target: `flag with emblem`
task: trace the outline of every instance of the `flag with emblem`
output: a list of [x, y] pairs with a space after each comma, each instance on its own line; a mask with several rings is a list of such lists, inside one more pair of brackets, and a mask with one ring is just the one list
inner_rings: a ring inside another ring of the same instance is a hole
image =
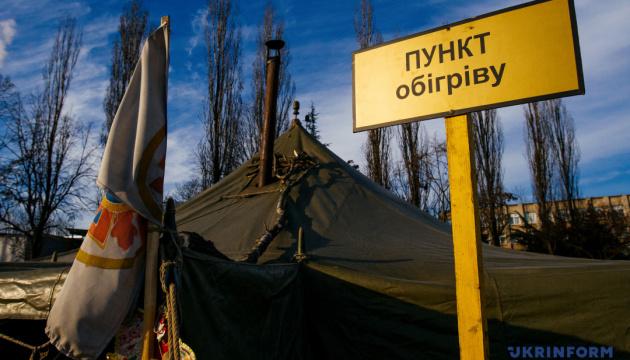
[[103, 198], [70, 270], [64, 285], [51, 309], [47, 322], [46, 331], [52, 343], [63, 353], [71, 357], [80, 359], [97, 358], [116, 333], [125, 317], [135, 303], [143, 278], [147, 223], [161, 223], [162, 205], [162, 194], [166, 149], [166, 112], [168, 61], [168, 27], [164, 25], [152, 33], [144, 44], [141, 55], [112, 124], [102, 160], [97, 182], [103, 191]]

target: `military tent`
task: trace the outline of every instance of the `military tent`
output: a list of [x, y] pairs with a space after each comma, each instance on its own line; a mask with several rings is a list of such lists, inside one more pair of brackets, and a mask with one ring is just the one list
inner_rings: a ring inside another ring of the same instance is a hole
[[[242, 259], [260, 252], [256, 240], [267, 231], [277, 230], [278, 217], [283, 214], [287, 221], [255, 265], [223, 260], [185, 249], [181, 284], [182, 338], [201, 358], [226, 359], [297, 359], [301, 358], [392, 359], [453, 359], [459, 356], [457, 330], [452, 241], [449, 227], [397, 198], [365, 177], [294, 123], [290, 130], [277, 139], [275, 170], [281, 179], [261, 189], [254, 185], [257, 158], [252, 159], [218, 183], [177, 209], [177, 230], [194, 232], [213, 242], [219, 251], [233, 259]], [[512, 358], [517, 347], [537, 346], [546, 351], [565, 351], [572, 346], [586, 346], [591, 351], [614, 348], [615, 358], [630, 357], [630, 262], [578, 259], [516, 251], [483, 245], [485, 307], [488, 320], [491, 359]], [[304, 261], [295, 262], [299, 229], [303, 229]]]

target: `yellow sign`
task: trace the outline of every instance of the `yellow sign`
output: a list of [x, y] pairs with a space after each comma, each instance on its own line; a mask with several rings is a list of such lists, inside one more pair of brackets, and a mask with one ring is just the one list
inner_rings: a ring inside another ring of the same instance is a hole
[[354, 132], [385, 126], [439, 117], [458, 115], [478, 110], [584, 93], [584, 88], [573, 0], [548, 0], [528, 3], [392, 41], [353, 53], [353, 110]]

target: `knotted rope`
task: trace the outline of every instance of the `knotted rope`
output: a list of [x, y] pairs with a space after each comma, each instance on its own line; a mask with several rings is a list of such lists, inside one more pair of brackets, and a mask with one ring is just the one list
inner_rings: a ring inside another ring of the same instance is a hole
[[168, 337], [169, 349], [168, 353], [171, 360], [180, 360], [179, 333], [179, 329], [178, 306], [176, 292], [176, 286], [174, 281], [168, 281], [167, 277], [169, 267], [178, 266], [177, 261], [163, 261], [160, 267], [160, 279], [162, 290], [166, 295], [166, 313]]

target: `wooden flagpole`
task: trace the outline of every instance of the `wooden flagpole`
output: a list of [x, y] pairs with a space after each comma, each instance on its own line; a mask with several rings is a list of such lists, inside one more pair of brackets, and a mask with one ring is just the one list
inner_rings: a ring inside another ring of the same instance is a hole
[[448, 166], [451, 202], [451, 215], [455, 272], [458, 328], [460, 359], [465, 360], [482, 360], [488, 358], [488, 341], [486, 333], [487, 325], [484, 311], [483, 286], [483, 267], [478, 210], [474, 163], [474, 144], [471, 140], [472, 134], [472, 122], [468, 114], [445, 118]]
[[[143, 337], [142, 360], [151, 360], [154, 358], [153, 353], [155, 341], [155, 335], [153, 331], [156, 315], [156, 307], [158, 260], [160, 229], [153, 224], [149, 224], [147, 239], [145, 271], [144, 305], [143, 326]], [[169, 42], [168, 36], [170, 32], [169, 24], [170, 16], [163, 16], [161, 19], [161, 26], [166, 26], [167, 45]]]
[[153, 355], [155, 336], [153, 328], [155, 322], [156, 310], [157, 276], [159, 240], [159, 230], [151, 225], [150, 226], [147, 237], [146, 261], [145, 274], [144, 305], [143, 338], [143, 343], [142, 360], [150, 360], [154, 358]]

